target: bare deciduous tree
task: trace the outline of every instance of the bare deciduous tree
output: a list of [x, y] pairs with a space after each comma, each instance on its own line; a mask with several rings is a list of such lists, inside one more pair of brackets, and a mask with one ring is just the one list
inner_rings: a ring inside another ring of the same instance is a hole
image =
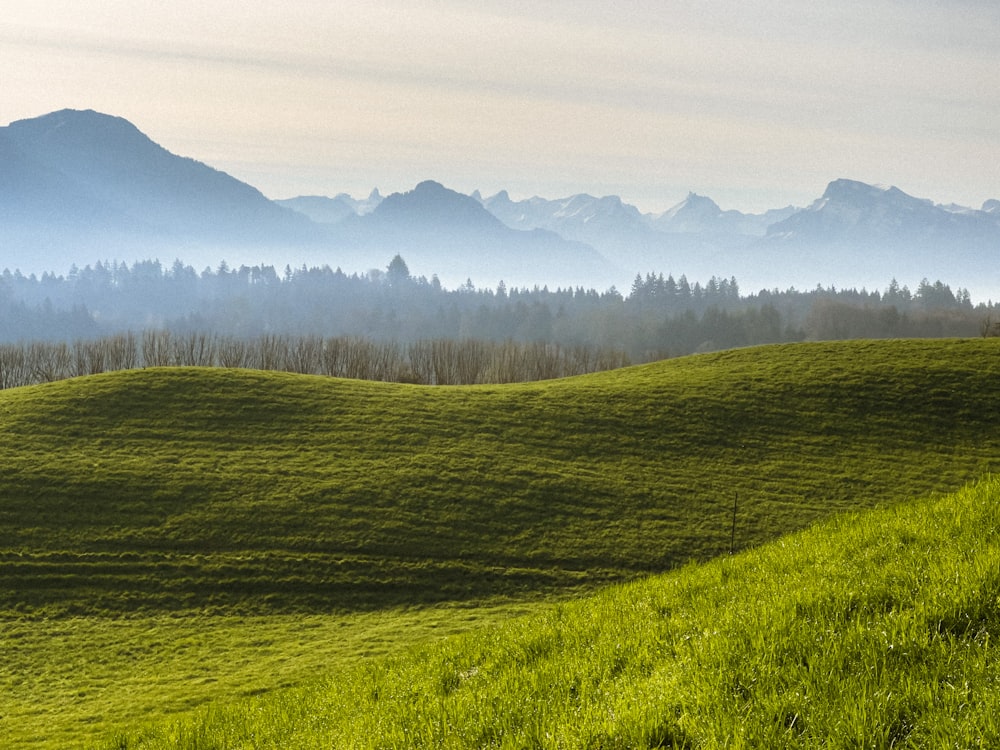
[[245, 368], [250, 366], [252, 359], [248, 342], [240, 339], [226, 338], [218, 342], [217, 347], [218, 363], [221, 367], [228, 368]]
[[303, 374], [318, 374], [322, 371], [323, 355], [323, 341], [318, 337], [310, 336], [296, 338], [287, 348], [286, 363], [284, 369], [293, 372]]
[[123, 334], [119, 334], [106, 339], [106, 350], [107, 369], [114, 371], [136, 368], [138, 361], [138, 356], [135, 337], [131, 331]]
[[287, 358], [288, 341], [284, 337], [268, 334], [257, 339], [255, 350], [254, 366], [260, 369], [277, 371], [284, 368]]
[[169, 366], [171, 359], [170, 332], [163, 330], [144, 330], [142, 336], [142, 361], [144, 367], [152, 367]]

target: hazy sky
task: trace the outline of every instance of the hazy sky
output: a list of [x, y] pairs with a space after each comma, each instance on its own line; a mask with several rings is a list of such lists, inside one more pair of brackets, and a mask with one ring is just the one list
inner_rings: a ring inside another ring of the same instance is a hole
[[1000, 195], [1000, 6], [997, 0], [682, 1], [460, 2], [456, 0], [354, 1], [250, 0], [5, 0], [0, 25], [0, 124], [68, 107], [122, 115], [170, 151], [206, 162], [258, 187], [268, 196], [406, 191], [423, 179], [435, 179], [461, 192], [509, 190], [513, 197], [617, 194], [648, 211], [667, 209], [691, 190], [715, 198], [723, 207], [750, 210], [809, 202], [838, 176], [897, 186], [913, 195], [976, 206]]

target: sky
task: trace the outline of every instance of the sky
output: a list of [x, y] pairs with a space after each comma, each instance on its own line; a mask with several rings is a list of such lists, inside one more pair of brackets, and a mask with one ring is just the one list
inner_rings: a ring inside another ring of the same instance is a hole
[[843, 177], [898, 187], [914, 196], [975, 207], [1000, 195], [1000, 8], [996, 0], [847, 0], [836, 2], [681, 0], [512, 2], [283, 0], [5, 0], [0, 23], [0, 125], [64, 108], [89, 109], [124, 117], [172, 153], [197, 159], [250, 183], [270, 198], [405, 191], [428, 178], [464, 193], [508, 190], [513, 198], [615, 194], [649, 212], [664, 211], [692, 192], [710, 196], [724, 208], [754, 211], [813, 202], [831, 180]]

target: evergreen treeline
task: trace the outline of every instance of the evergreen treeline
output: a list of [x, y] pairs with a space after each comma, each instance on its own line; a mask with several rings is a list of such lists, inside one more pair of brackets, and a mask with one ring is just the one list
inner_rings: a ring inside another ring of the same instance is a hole
[[713, 278], [704, 284], [661, 274], [637, 275], [627, 294], [618, 290], [522, 288], [479, 289], [470, 281], [456, 289], [444, 289], [436, 278], [413, 277], [399, 255], [385, 269], [350, 275], [329, 266], [279, 270], [267, 265], [231, 268], [225, 264], [199, 272], [178, 260], [169, 268], [154, 260], [131, 264], [100, 262], [82, 269], [74, 267], [67, 275], [26, 276], [8, 270], [0, 274], [0, 343], [87, 341], [152, 330], [183, 337], [193, 334], [211, 335], [214, 341], [256, 341], [268, 336], [310, 340], [363, 339], [378, 347], [392, 342], [403, 351], [413, 343], [441, 340], [552, 345], [564, 351], [618, 352], [633, 362], [737, 346], [817, 339], [976, 336], [996, 331], [997, 305], [972, 302], [968, 291], [925, 280], [913, 291], [893, 280], [884, 291], [822, 288], [806, 291], [773, 289], [743, 295], [735, 279]]

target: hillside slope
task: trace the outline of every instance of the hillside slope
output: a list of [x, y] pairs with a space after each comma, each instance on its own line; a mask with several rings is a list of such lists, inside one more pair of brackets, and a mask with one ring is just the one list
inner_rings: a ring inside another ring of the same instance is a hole
[[1000, 740], [1000, 691], [997, 680], [1000, 568], [1000, 479], [952, 495], [844, 516], [748, 553], [612, 589], [590, 599], [567, 603], [541, 616], [517, 620], [390, 659], [381, 659], [317, 685], [202, 711], [189, 719], [118, 737], [111, 748], [126, 749], [229, 747], [660, 748], [996, 747]]
[[1000, 466], [1000, 349], [994, 340], [858, 342], [777, 346], [697, 356], [579, 378], [515, 386], [431, 388], [248, 371], [157, 369], [108, 374], [0, 393], [0, 608], [34, 615], [147, 613], [215, 610], [242, 613], [351, 611], [388, 606], [549, 593], [655, 572], [729, 551], [734, 501], [738, 501], [735, 545], [745, 547], [802, 527], [837, 510], [881, 505], [915, 494], [949, 490]]

